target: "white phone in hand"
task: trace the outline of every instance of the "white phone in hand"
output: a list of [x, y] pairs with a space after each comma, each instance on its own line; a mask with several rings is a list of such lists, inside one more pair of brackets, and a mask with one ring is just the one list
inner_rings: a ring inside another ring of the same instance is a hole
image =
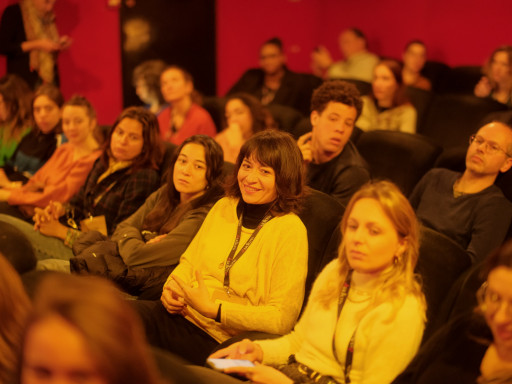
[[255, 365], [254, 363], [248, 360], [234, 359], [223, 359], [225, 358], [220, 359], [208, 358], [206, 363], [215, 370], [222, 371], [228, 368], [233, 367], [254, 367]]

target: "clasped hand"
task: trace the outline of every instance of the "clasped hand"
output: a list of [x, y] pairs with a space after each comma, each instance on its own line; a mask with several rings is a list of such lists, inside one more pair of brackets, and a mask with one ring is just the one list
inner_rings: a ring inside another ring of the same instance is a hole
[[164, 287], [161, 298], [161, 302], [169, 313], [186, 315], [188, 305], [204, 316], [210, 318], [215, 318], [218, 310], [218, 305], [212, 300], [204, 282], [202, 275], [200, 271], [195, 271], [196, 283], [187, 284], [183, 280], [176, 276], [171, 276], [171, 278]]

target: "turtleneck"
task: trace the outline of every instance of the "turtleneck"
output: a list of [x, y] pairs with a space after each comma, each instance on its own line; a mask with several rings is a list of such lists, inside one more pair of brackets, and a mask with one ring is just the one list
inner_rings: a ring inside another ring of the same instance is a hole
[[243, 210], [242, 226], [249, 229], [255, 229], [264, 217], [274, 203], [273, 201], [269, 203], [265, 204], [249, 204], [242, 201], [241, 199], [237, 207], [237, 216], [239, 217]]

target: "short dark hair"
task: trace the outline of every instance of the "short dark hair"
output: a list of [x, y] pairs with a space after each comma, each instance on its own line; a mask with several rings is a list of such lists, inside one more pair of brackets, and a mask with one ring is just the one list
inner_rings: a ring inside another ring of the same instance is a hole
[[404, 51], [406, 51], [410, 48], [409, 47], [415, 44], [417, 44], [423, 46], [426, 50], [426, 46], [425, 44], [422, 40], [416, 39], [414, 39], [410, 41], [405, 45]]
[[267, 40], [260, 46], [262, 47], [266, 45], [273, 45], [277, 47], [282, 53], [283, 49], [282, 39], [281, 41], [281, 39], [277, 37], [273, 37], [273, 38]]
[[366, 41], [366, 36], [361, 29], [360, 29], [356, 27], [352, 27], [348, 29], [348, 30], [354, 33], [357, 37], [362, 39]]
[[[255, 97], [249, 94], [240, 92], [241, 93], [237, 93], [229, 95], [226, 101], [226, 106], [229, 101], [236, 99], [240, 100], [243, 104], [249, 108], [253, 122], [252, 129], [253, 134], [263, 130], [266, 128], [266, 120], [267, 114], [265, 111], [265, 109], [259, 100]], [[227, 128], [227, 120], [224, 114], [223, 119], [223, 126]]]
[[356, 108], [357, 114], [356, 119], [360, 116], [363, 105], [360, 94], [355, 85], [341, 80], [327, 80], [313, 92], [311, 103], [311, 112], [316, 111], [320, 114], [325, 110], [329, 102], [336, 102]]
[[110, 147], [112, 136], [116, 128], [123, 119], [128, 118], [138, 121], [142, 126], [143, 146], [140, 155], [134, 159], [131, 168], [131, 172], [136, 170], [145, 168], [158, 169], [163, 157], [163, 145], [160, 138], [159, 131], [159, 125], [157, 119], [153, 113], [142, 107], [129, 107], [120, 114], [113, 125], [104, 144], [104, 150], [101, 158], [104, 164], [108, 165], [108, 159], [113, 156]]
[[290, 134], [276, 130], [265, 130], [254, 135], [247, 141], [243, 145], [238, 156], [232, 176], [227, 184], [226, 195], [237, 198], [242, 198], [242, 196], [238, 182], [237, 175], [244, 159], [252, 157], [260, 163], [270, 167], [274, 170], [277, 195], [277, 200], [272, 209], [272, 214], [277, 215], [286, 214], [291, 212], [298, 213], [302, 205], [302, 201], [304, 194], [304, 168], [302, 154], [296, 142]]

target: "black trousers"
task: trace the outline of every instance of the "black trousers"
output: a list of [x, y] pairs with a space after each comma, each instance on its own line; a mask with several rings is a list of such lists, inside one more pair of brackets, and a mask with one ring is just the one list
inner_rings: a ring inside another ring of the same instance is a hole
[[137, 300], [132, 303], [142, 319], [148, 341], [152, 345], [171, 352], [183, 358], [196, 365], [204, 365], [207, 358], [219, 343], [203, 330], [196, 326], [180, 315], [169, 314], [160, 301], [153, 301]]

